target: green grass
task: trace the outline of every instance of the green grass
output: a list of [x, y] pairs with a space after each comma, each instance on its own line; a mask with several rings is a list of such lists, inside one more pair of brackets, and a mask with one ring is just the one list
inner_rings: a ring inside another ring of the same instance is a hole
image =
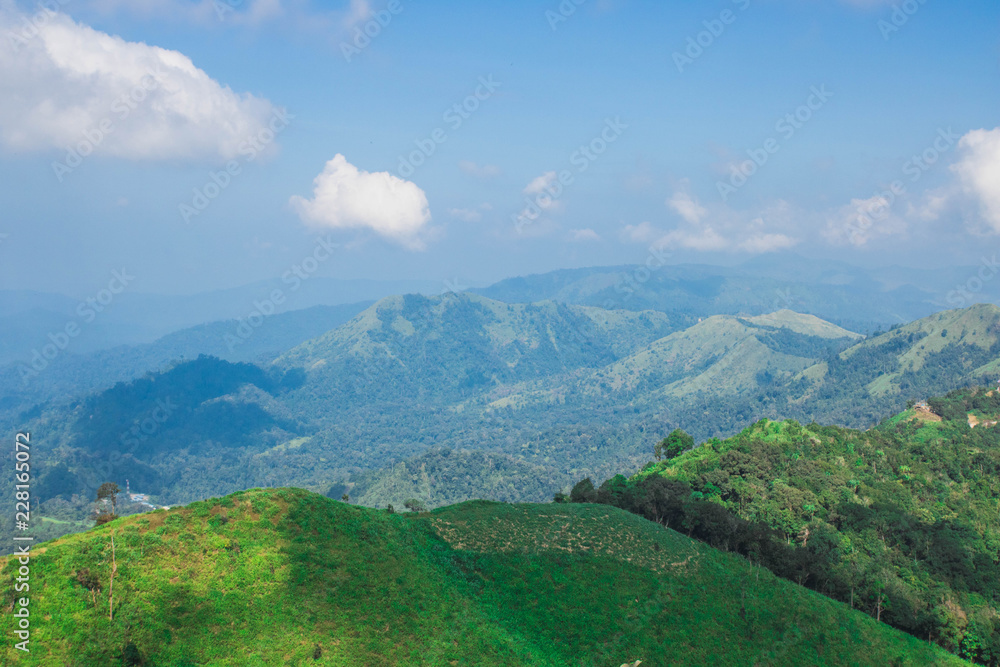
[[[134, 642], [149, 665], [271, 666], [276, 665], [618, 665], [640, 659], [644, 665], [755, 665], [962, 664], [949, 656], [841, 605], [625, 512], [596, 505], [510, 505], [473, 501], [419, 515], [404, 515], [346, 505], [296, 488], [249, 491], [172, 510], [130, 517], [38, 547], [31, 559], [32, 653], [12, 649], [12, 616], [2, 616], [3, 665], [118, 666], [127, 643]], [[0, 570], [9, 605], [17, 563], [8, 558]], [[102, 590], [92, 593], [77, 582], [77, 573], [85, 568], [98, 576]], [[108, 619], [112, 536], [115, 544], [114, 621]]]

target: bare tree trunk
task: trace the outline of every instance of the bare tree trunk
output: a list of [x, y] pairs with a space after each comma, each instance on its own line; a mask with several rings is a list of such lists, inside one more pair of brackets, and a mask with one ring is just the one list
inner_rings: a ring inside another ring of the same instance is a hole
[[109, 620], [113, 620], [113, 584], [114, 576], [117, 570], [115, 554], [114, 535], [111, 535], [112, 557], [113, 562], [110, 579], [109, 590]]

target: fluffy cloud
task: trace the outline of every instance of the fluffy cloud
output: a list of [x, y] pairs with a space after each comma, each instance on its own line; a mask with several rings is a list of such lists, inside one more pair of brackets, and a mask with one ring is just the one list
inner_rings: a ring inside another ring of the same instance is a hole
[[686, 191], [677, 191], [668, 202], [668, 206], [676, 212], [687, 222], [695, 225], [699, 224], [709, 211], [702, 206]]
[[905, 221], [893, 214], [891, 202], [883, 196], [874, 196], [867, 199], [852, 199], [851, 203], [828, 213], [826, 217], [826, 225], [821, 234], [829, 242], [835, 245], [844, 245], [848, 244], [858, 247], [866, 246], [872, 239], [902, 233], [906, 228]]
[[[126, 41], [79, 24], [63, 14], [42, 9], [30, 18], [9, 8], [0, 10], [0, 35], [5, 35], [0, 55], [0, 143], [14, 150], [87, 147], [87, 151], [131, 159], [154, 160], [168, 159], [222, 161], [251, 153], [251, 142], [274, 137], [266, 127], [283, 114], [268, 101], [248, 94], [239, 94], [213, 80], [179, 52]], [[34, 30], [27, 29], [27, 18], [33, 19]]]
[[387, 172], [365, 172], [350, 164], [343, 155], [338, 154], [327, 163], [323, 172], [315, 178], [313, 199], [296, 196], [291, 197], [291, 203], [303, 221], [316, 227], [338, 229], [369, 229], [384, 237], [412, 249], [421, 249], [425, 246], [421, 236], [431, 218], [428, 202], [425, 193], [416, 185]]
[[964, 194], [972, 198], [978, 205], [984, 222], [993, 232], [1000, 233], [1000, 127], [992, 130], [976, 130], [968, 133], [958, 143], [962, 152], [958, 162], [952, 166], [953, 172], [957, 175]]
[[796, 217], [787, 203], [781, 200], [776, 201], [754, 216], [744, 212], [734, 210], [722, 204], [704, 205], [688, 191], [688, 184], [685, 180], [678, 191], [667, 200], [667, 206], [681, 218], [681, 224], [669, 231], [658, 229], [648, 222], [626, 226], [622, 232], [622, 239], [629, 241], [646, 243], [661, 248], [674, 248], [705, 252], [744, 252], [754, 254], [761, 254], [790, 248], [798, 244], [798, 239], [782, 231], [793, 228]]

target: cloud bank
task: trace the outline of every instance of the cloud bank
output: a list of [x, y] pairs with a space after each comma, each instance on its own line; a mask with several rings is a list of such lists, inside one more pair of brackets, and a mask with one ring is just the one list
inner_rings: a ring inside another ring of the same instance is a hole
[[236, 92], [212, 79], [181, 53], [108, 35], [76, 22], [64, 14], [44, 9], [30, 16], [7, 7], [0, 9], [0, 110], [0, 143], [8, 149], [20, 151], [50, 149], [77, 150], [135, 160], [173, 160], [223, 162], [248, 152], [248, 143], [260, 137], [279, 110], [266, 99]]

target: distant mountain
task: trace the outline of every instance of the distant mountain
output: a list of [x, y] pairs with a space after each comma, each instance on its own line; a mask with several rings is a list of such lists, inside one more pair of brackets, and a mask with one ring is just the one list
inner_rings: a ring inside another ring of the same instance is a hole
[[336, 306], [316, 306], [302, 310], [274, 314], [253, 326], [236, 320], [213, 322], [172, 333], [152, 343], [132, 346], [120, 346], [87, 354], [66, 354], [56, 358], [39, 371], [29, 364], [12, 364], [0, 368], [0, 424], [19, 429], [15, 422], [18, 414], [36, 404], [56, 400], [62, 400], [107, 388], [118, 382], [126, 382], [148, 373], [164, 369], [173, 363], [195, 359], [204, 354], [233, 362], [252, 362], [267, 363], [297, 345], [347, 322], [371, 303], [365, 302]]
[[[70, 324], [79, 328], [62, 354], [84, 354], [117, 346], [150, 343], [173, 332], [207, 323], [225, 320], [247, 319], [260, 309], [267, 318], [272, 310], [277, 314], [319, 306], [334, 306], [375, 300], [403, 292], [441, 293], [445, 288], [442, 283], [427, 281], [342, 280], [307, 276], [305, 280], [290, 272], [283, 277], [234, 288], [189, 295], [164, 295], [134, 291], [137, 283], [130, 283], [123, 289], [119, 282], [113, 286], [119, 293], [99, 289], [80, 298], [21, 290], [0, 290], [0, 365], [16, 362], [30, 363], [35, 353], [51, 342], [50, 334], [58, 337]], [[280, 303], [270, 301], [276, 292], [280, 293]]]
[[[878, 623], [863, 614], [780, 579], [744, 560], [712, 549], [617, 508], [596, 506], [518, 505], [472, 502], [414, 516], [356, 507], [297, 489], [253, 490], [185, 507], [118, 519], [86, 533], [47, 543], [32, 553], [30, 616], [45, 631], [30, 635], [30, 665], [458, 665], [554, 667], [566, 665], [797, 665], [958, 665], [963, 663], [937, 648]], [[2, 615], [0, 629], [9, 639], [0, 651], [5, 664], [27, 663], [17, 644], [17, 596], [8, 595], [11, 612]], [[18, 575], [15, 558], [5, 558], [0, 585], [13, 594]]]
[[433, 394], [452, 397], [469, 395], [470, 390], [538, 378], [582, 368], [603, 365], [674, 330], [668, 317], [657, 312], [639, 313], [570, 306], [548, 302], [533, 304], [508, 304], [472, 295], [449, 295], [441, 297], [401, 296], [383, 299], [347, 324], [291, 350], [277, 361], [278, 365], [305, 367], [318, 390], [357, 380], [346, 375], [359, 372], [374, 379], [374, 369], [381, 374], [378, 379], [385, 393], [407, 396]]
[[589, 397], [605, 397], [609, 391], [630, 396], [642, 391], [655, 392], [655, 400], [666, 401], [700, 393], [748, 394], [765, 383], [770, 384], [782, 377], [790, 377], [814, 364], [816, 359], [841, 350], [861, 336], [814, 317], [785, 310], [768, 315], [746, 318], [714, 316], [691, 327], [658, 340], [628, 356], [587, 374], [578, 383], [579, 391]]
[[[566, 303], [638, 310], [658, 310], [669, 314], [676, 322], [690, 324], [712, 315], [760, 315], [783, 309], [814, 315], [856, 332], [866, 333], [921, 318], [957, 305], [973, 305], [955, 297], [955, 290], [976, 275], [976, 266], [929, 270], [895, 267], [867, 270], [842, 262], [805, 258], [792, 253], [778, 253], [730, 267], [691, 264], [664, 264], [654, 256], [647, 265], [573, 269], [504, 280], [472, 292], [506, 302], [530, 302], [550, 299]], [[987, 285], [975, 296], [984, 301], [1000, 298], [1000, 285]]]
[[[786, 417], [866, 428], [914, 400], [977, 381], [1000, 356], [993, 332], [1000, 330], [1000, 309], [988, 306], [945, 312], [867, 340], [813, 316], [784, 311], [754, 317], [715, 316], [677, 332], [670, 316], [659, 312], [614, 311], [555, 303], [507, 304], [467, 293], [435, 297], [401, 296], [378, 301], [345, 324], [297, 346], [261, 369], [208, 358], [188, 362], [72, 402], [41, 406], [17, 419], [16, 427], [45, 432], [50, 455], [36, 464], [43, 489], [62, 489], [40, 509], [42, 515], [90, 494], [101, 481], [139, 480], [157, 504], [169, 505], [255, 486], [297, 485], [322, 493], [341, 488], [372, 504], [398, 503], [412, 495], [430, 506], [472, 497], [473, 489], [492, 498], [538, 501], [585, 475], [604, 477], [645, 462], [658, 438], [680, 426], [700, 439], [728, 436], [760, 418]], [[156, 399], [180, 406], [157, 423]], [[64, 518], [80, 520], [67, 509]]]
[[896, 328], [885, 334], [871, 338], [805, 370], [771, 395], [771, 410], [784, 410], [787, 416], [866, 428], [881, 419], [882, 415], [900, 410], [908, 399], [919, 399], [963, 386], [996, 380], [1000, 373], [1000, 307], [988, 304], [980, 304], [966, 309], [945, 311]]

